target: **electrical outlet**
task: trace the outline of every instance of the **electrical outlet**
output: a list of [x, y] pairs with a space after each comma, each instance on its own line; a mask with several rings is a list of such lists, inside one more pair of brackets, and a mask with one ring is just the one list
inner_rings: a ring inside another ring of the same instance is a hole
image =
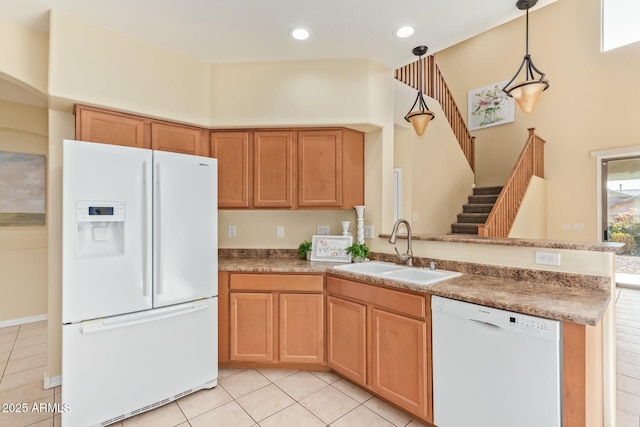
[[535, 251], [535, 263], [541, 265], [560, 266], [560, 253], [552, 252], [541, 252]]
[[374, 226], [372, 225], [365, 225], [364, 228], [364, 238], [373, 239], [374, 237]]
[[277, 226], [276, 229], [276, 237], [279, 238], [284, 238], [285, 236], [285, 227], [283, 226]]
[[233, 238], [235, 238], [237, 234], [236, 233], [236, 226], [234, 225], [229, 225], [228, 228], [228, 237]]
[[329, 235], [330, 233], [330, 226], [326, 225], [318, 225], [317, 228], [317, 234], [320, 235]]

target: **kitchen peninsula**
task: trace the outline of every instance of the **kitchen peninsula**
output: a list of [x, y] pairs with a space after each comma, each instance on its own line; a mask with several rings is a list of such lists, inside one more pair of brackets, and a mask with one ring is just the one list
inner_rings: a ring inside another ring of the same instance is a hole
[[[219, 262], [220, 308], [220, 361], [223, 366], [277, 366], [282, 368], [331, 370], [425, 421], [433, 422], [430, 304], [431, 294], [560, 321], [563, 326], [563, 417], [565, 426], [600, 425], [607, 398], [606, 385], [607, 333], [613, 275], [571, 272], [572, 258], [594, 256], [607, 262], [619, 248], [619, 244], [575, 243], [511, 239], [485, 239], [445, 236], [414, 236], [414, 245], [435, 245], [475, 247], [491, 254], [491, 248], [505, 249], [557, 251], [562, 253], [565, 271], [551, 267], [545, 269], [510, 266], [511, 260], [504, 259], [499, 262], [470, 262], [450, 257], [414, 257], [417, 266], [427, 266], [434, 260], [441, 269], [463, 272], [462, 276], [425, 287], [333, 269], [334, 264], [303, 261], [295, 258], [295, 251], [284, 249], [221, 249]], [[371, 345], [383, 338], [371, 329], [373, 313], [388, 313], [390, 317], [415, 326], [419, 342], [407, 342], [407, 349], [416, 349], [416, 384], [395, 389], [384, 384], [380, 377], [400, 374], [400, 366], [413, 359], [376, 366], [377, 361], [385, 357], [380, 345]], [[356, 328], [349, 349], [343, 349], [344, 343], [335, 341], [334, 332], [346, 328]], [[371, 258], [384, 261], [394, 261], [395, 255], [375, 251]], [[242, 304], [252, 304], [251, 318], [243, 318]], [[348, 325], [335, 323], [359, 318], [363, 320]], [[341, 357], [341, 351], [353, 355], [357, 359]], [[265, 325], [264, 329], [257, 331], [254, 325]], [[241, 334], [251, 329], [250, 338]]]

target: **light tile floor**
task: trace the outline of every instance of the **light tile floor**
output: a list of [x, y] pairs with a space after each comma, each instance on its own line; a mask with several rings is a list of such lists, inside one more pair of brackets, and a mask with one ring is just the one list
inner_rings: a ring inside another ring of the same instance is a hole
[[[418, 427], [423, 425], [405, 414], [334, 374], [327, 372], [312, 372], [274, 369], [244, 370], [221, 369], [219, 373], [219, 386], [210, 390], [202, 390], [156, 409], [113, 425], [120, 427], [190, 427], [248, 427], [257, 426], [268, 427], [347, 426], [352, 427], [403, 426]], [[48, 427], [60, 425], [60, 415], [47, 411], [46, 404], [60, 403], [60, 387], [50, 390], [42, 390], [44, 372], [46, 368], [47, 334], [46, 321], [31, 324], [0, 329], [0, 420], [0, 427]], [[15, 412], [24, 407], [27, 412]]]
[[[243, 370], [220, 369], [219, 387], [198, 392], [154, 410], [114, 424], [119, 427], [168, 426], [191, 427], [254, 427], [308, 427], [322, 426], [349, 427], [405, 426], [416, 427], [423, 425], [404, 413], [385, 403], [347, 381], [331, 373], [282, 370], [277, 369]], [[0, 427], [48, 427], [60, 425], [60, 416], [46, 410], [47, 404], [60, 403], [60, 387], [50, 390], [42, 390], [44, 371], [46, 367], [47, 335], [46, 321], [0, 329]], [[640, 290], [621, 288], [616, 291], [617, 325], [617, 383], [618, 427], [640, 427]], [[26, 412], [15, 412], [24, 407]]]

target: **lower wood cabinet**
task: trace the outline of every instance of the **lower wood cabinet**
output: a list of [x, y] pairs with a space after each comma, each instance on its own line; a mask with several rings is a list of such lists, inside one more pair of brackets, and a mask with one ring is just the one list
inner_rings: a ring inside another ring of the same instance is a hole
[[[222, 350], [221, 361], [242, 362], [262, 362], [276, 364], [299, 364], [320, 365], [324, 363], [324, 281], [323, 275], [271, 274], [256, 274], [230, 273], [229, 278], [228, 310], [229, 314], [228, 358], [225, 358], [226, 351]], [[221, 300], [220, 304], [226, 303]]]
[[230, 299], [230, 360], [249, 361], [274, 362], [274, 299], [272, 293], [240, 293], [230, 292]]
[[426, 416], [427, 381], [430, 376], [427, 366], [427, 342], [431, 342], [428, 337], [427, 324], [424, 320], [418, 320], [375, 308], [371, 308], [372, 328], [371, 334], [372, 344], [371, 362], [372, 366], [372, 373], [370, 383], [371, 390], [412, 412]]
[[279, 298], [279, 358], [280, 362], [301, 363], [312, 363], [316, 364], [323, 363], [324, 359], [324, 300], [323, 295], [311, 294], [300, 294], [280, 293]]
[[428, 421], [432, 421], [432, 388], [430, 351], [431, 333], [429, 314], [430, 300], [423, 295], [389, 289], [336, 277], [328, 276], [327, 281], [327, 362], [330, 368], [402, 408]]
[[366, 367], [367, 350], [366, 327], [366, 305], [331, 296], [327, 296], [327, 363], [332, 369], [359, 384], [367, 385]]

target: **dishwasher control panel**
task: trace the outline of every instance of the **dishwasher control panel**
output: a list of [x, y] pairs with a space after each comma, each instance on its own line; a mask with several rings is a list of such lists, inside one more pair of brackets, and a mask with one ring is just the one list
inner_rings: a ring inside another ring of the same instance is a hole
[[546, 330], [550, 330], [548, 323], [543, 319], [511, 313], [509, 316], [509, 322], [511, 327], [534, 333], [539, 333]]
[[560, 322], [555, 320], [547, 319], [520, 313], [511, 312], [495, 308], [483, 306], [455, 300], [434, 296], [432, 298], [432, 310], [461, 319], [465, 319], [490, 326], [504, 329], [512, 332], [534, 336], [547, 340], [556, 341], [560, 340]]

